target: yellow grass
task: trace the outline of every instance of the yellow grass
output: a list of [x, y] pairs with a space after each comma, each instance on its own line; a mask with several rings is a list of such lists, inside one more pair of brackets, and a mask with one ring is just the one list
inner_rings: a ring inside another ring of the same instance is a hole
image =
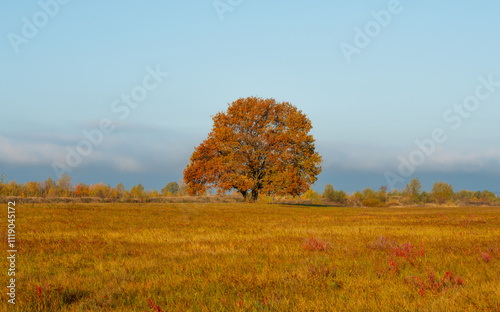
[[[450, 208], [347, 208], [291, 205], [171, 203], [167, 204], [70, 204], [17, 204], [17, 298], [16, 311], [152, 311], [148, 299], [165, 311], [469, 311], [500, 311], [500, 207]], [[325, 248], [311, 247], [311, 236]], [[7, 260], [1, 260], [1, 272], [7, 272]], [[407, 247], [411, 244], [410, 256], [401, 254]], [[7, 307], [7, 297], [4, 293], [2, 307]], [[454, 278], [445, 278], [448, 270]], [[1, 231], [6, 238], [6, 224]], [[434, 274], [435, 286], [429, 279]]]

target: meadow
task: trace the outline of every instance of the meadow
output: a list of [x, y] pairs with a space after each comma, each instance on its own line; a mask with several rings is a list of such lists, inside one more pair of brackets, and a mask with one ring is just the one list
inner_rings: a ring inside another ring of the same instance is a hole
[[[16, 219], [17, 233], [17, 302], [15, 311], [500, 311], [500, 207], [447, 207], [359, 208], [295, 205], [233, 203], [43, 203], [17, 205]], [[4, 293], [2, 306], [7, 310], [12, 309]], [[1, 263], [1, 270], [6, 273], [8, 262], [4, 259]], [[0, 232], [6, 237], [6, 225]]]

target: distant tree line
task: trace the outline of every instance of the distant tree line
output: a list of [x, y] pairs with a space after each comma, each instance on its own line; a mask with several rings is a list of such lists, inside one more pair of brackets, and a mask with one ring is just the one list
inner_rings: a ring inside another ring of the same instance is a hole
[[342, 190], [336, 191], [330, 183], [326, 185], [321, 196], [310, 191], [303, 195], [307, 198], [314, 199], [322, 198], [332, 202], [344, 205], [353, 206], [381, 207], [407, 205], [445, 204], [452, 205], [477, 205], [500, 204], [500, 198], [493, 192], [486, 190], [476, 192], [465, 190], [454, 192], [452, 185], [441, 181], [436, 181], [433, 186], [430, 192], [423, 191], [421, 184], [418, 178], [413, 178], [402, 191], [396, 189], [388, 191], [387, 187], [383, 186], [377, 191], [370, 188], [365, 188], [362, 192], [357, 191], [351, 195], [347, 195]]
[[[344, 206], [386, 207], [390, 206], [443, 204], [454, 205], [487, 205], [500, 204], [500, 197], [488, 190], [476, 191], [463, 190], [455, 192], [450, 184], [439, 181], [435, 182], [430, 192], [423, 191], [419, 178], [414, 178], [401, 190], [394, 189], [390, 191], [384, 186], [380, 187], [378, 191], [369, 188], [349, 194], [341, 190], [335, 190], [331, 184], [326, 184], [322, 194], [310, 189], [299, 196], [283, 196], [276, 198], [262, 198], [263, 201], [272, 202], [276, 200], [305, 200], [313, 204], [330, 204]], [[64, 197], [83, 198], [97, 198], [110, 201], [148, 201], [155, 198], [188, 196], [187, 185], [182, 182], [170, 182], [159, 191], [151, 189], [146, 190], [140, 183], [127, 190], [121, 182], [114, 187], [101, 183], [87, 185], [87, 184], [79, 182], [74, 185], [70, 176], [64, 173], [56, 182], [50, 177], [42, 182], [31, 181], [24, 183], [18, 183], [14, 180], [8, 182], [4, 173], [0, 179], [0, 197], [27, 197], [50, 198]], [[237, 197], [238, 192], [232, 191], [232, 195]], [[202, 196], [210, 195], [206, 192]]]
[[79, 182], [75, 185], [73, 185], [71, 177], [64, 172], [56, 182], [50, 177], [42, 182], [32, 181], [24, 183], [17, 183], [15, 180], [7, 182], [5, 174], [0, 177], [0, 196], [5, 197], [9, 196], [24, 197], [57, 198], [55, 197], [77, 197], [75, 198], [90, 197], [119, 201], [130, 201], [134, 200], [145, 201], [150, 198], [177, 196], [188, 196], [186, 189], [188, 187], [182, 183], [172, 182], [168, 183], [160, 192], [152, 189], [146, 190], [140, 183], [136, 185], [132, 186], [130, 190], [126, 189], [121, 182], [114, 187], [103, 183], [91, 184], [87, 184]]

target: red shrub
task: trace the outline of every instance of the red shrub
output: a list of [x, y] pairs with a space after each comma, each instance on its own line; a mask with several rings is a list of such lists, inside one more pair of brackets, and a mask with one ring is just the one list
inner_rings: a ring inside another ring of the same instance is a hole
[[311, 238], [307, 240], [306, 241], [303, 245], [304, 249], [314, 251], [326, 251], [329, 247], [329, 243], [318, 239], [313, 236], [311, 236]]
[[153, 303], [152, 299], [148, 299], [149, 308], [153, 310], [151, 311], [159, 312], [163, 312], [161, 308], [157, 305]]
[[[482, 251], [480, 247], [479, 250], [479, 252], [483, 261], [487, 263], [488, 263], [493, 259], [492, 252], [491, 250], [487, 249], [485, 250], [487, 251]], [[478, 260], [479, 262], [479, 259]]]
[[424, 255], [423, 244], [421, 244], [421, 247], [419, 251], [415, 246], [414, 246], [410, 243], [404, 243], [406, 244], [396, 245], [392, 248], [391, 248], [395, 256], [405, 258], [408, 262], [414, 266], [416, 266], [418, 258], [423, 256]]
[[442, 278], [437, 278], [433, 270], [428, 272], [426, 277], [414, 276], [407, 277], [405, 280], [406, 283], [411, 284], [417, 287], [420, 295], [424, 296], [429, 293], [437, 293], [450, 288], [460, 286], [464, 284], [464, 280], [458, 276], [454, 277], [450, 271], [446, 271], [446, 272]]

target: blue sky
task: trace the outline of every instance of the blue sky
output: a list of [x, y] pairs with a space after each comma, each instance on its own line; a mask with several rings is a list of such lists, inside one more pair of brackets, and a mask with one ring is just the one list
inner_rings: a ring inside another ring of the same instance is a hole
[[[18, 2], [3, 1], [0, 16], [0, 83], [2, 90], [0, 145], [0, 170], [19, 182], [57, 177], [53, 162], [64, 164], [69, 148], [74, 150], [86, 138], [81, 131], [98, 129], [101, 120], [110, 120], [113, 128], [69, 173], [75, 182], [116, 184], [121, 181], [128, 187], [140, 182], [147, 188], [161, 188], [169, 182], [179, 180], [193, 150], [206, 136], [212, 125], [211, 115], [226, 109], [227, 104], [241, 97], [256, 96], [290, 102], [306, 113], [312, 121], [317, 150], [323, 157], [323, 170], [314, 189], [322, 190], [326, 182], [349, 192], [389, 184], [401, 189], [412, 177], [419, 177], [427, 191], [436, 180], [445, 180], [459, 189], [500, 191], [500, 87], [494, 84], [500, 80], [500, 25], [498, 18], [500, 3], [494, 1], [439, 3], [428, 1], [314, 1], [191, 1], [112, 1], [98, 2], [42, 0]], [[153, 86], [126, 116], [119, 112], [125, 107], [122, 97], [143, 86], [145, 78]], [[431, 140], [434, 129], [441, 129], [447, 139], [424, 152], [414, 141]], [[399, 172], [403, 158], [414, 163], [413, 170]], [[150, 79], [151, 71], [169, 73], [158, 82]], [[357, 50], [346, 58], [345, 45]], [[229, 10], [218, 13], [214, 3]], [[468, 106], [459, 113], [453, 106]]]

